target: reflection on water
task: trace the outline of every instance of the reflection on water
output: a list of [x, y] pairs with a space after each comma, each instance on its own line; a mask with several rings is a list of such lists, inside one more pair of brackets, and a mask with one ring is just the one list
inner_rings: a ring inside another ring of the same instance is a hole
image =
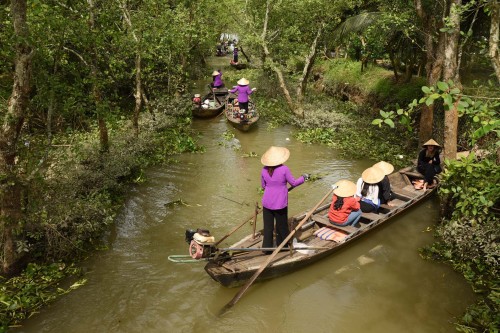
[[[238, 304], [221, 318], [216, 315], [238, 290], [221, 287], [204, 272], [203, 262], [186, 264], [168, 262], [167, 257], [173, 254], [187, 254], [188, 245], [184, 240], [185, 229], [201, 227], [209, 229], [219, 239], [252, 212], [259, 195], [260, 155], [271, 145], [287, 146], [292, 154], [287, 164], [295, 176], [306, 173], [325, 175], [319, 181], [306, 183], [290, 193], [290, 213], [294, 214], [314, 205], [337, 179], [346, 178], [355, 181], [364, 169], [376, 161], [340, 159], [335, 152], [322, 146], [302, 144], [294, 140], [289, 127], [270, 130], [262, 122], [256, 130], [248, 133], [236, 132], [221, 117], [210, 120], [195, 120], [192, 126], [202, 134], [201, 143], [207, 147], [205, 154], [185, 154], [178, 157], [179, 164], [149, 170], [147, 182], [131, 190], [129, 197], [116, 221], [116, 235], [110, 250], [97, 253], [87, 264], [89, 270], [87, 285], [67, 295], [29, 320], [15, 332], [307, 332], [454, 332], [452, 322], [472, 300], [470, 289], [463, 280], [448, 267], [421, 259], [416, 249], [432, 241], [432, 233], [425, 230], [438, 219], [438, 203], [434, 197], [344, 249], [318, 263], [283, 277], [252, 286]], [[223, 132], [232, 130], [242, 146], [237, 151], [220, 144]], [[250, 225], [245, 227], [221, 245], [227, 245], [251, 231]], [[185, 204], [172, 205], [167, 204], [181, 198]], [[256, 152], [259, 157], [243, 157], [250, 152]]]

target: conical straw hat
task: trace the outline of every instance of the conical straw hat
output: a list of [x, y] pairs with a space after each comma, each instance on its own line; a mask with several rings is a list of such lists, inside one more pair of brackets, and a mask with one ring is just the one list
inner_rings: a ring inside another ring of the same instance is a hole
[[385, 175], [389, 175], [390, 174], [394, 171], [394, 167], [393, 165], [389, 163], [384, 161], [381, 161], [373, 165], [373, 167], [376, 167], [383, 171]]
[[221, 74], [217, 71], [214, 71], [212, 74], [212, 76], [215, 76]]
[[276, 166], [282, 164], [286, 161], [287, 161], [290, 155], [290, 151], [287, 148], [283, 147], [272, 146], [262, 155], [261, 159], [261, 163], [265, 166]]
[[383, 179], [385, 175], [383, 171], [380, 169], [376, 167], [371, 167], [369, 168], [368, 168], [364, 171], [363, 172], [361, 177], [364, 182], [367, 183], [371, 184], [375, 184], [379, 182]]
[[356, 192], [356, 184], [348, 180], [343, 179], [338, 181], [334, 184], [338, 187], [332, 192], [339, 197], [343, 197], [344, 198], [353, 196]]
[[440, 147], [441, 147], [435, 140], [431, 139], [429, 140], [425, 143], [423, 145], [424, 148], [429, 145]]
[[238, 85], [247, 85], [249, 84], [249, 80], [245, 79], [247, 78], [243, 78], [238, 81], [237, 82]]

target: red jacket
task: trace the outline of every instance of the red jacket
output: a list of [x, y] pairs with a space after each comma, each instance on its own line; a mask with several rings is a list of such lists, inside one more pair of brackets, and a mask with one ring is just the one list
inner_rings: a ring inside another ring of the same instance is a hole
[[337, 196], [334, 194], [332, 198], [332, 203], [331, 203], [328, 215], [329, 220], [336, 223], [341, 224], [347, 221], [349, 215], [352, 211], [356, 211], [360, 209], [359, 198], [349, 197], [343, 199], [343, 204], [340, 210], [335, 210], [334, 207], [335, 203], [337, 200]]

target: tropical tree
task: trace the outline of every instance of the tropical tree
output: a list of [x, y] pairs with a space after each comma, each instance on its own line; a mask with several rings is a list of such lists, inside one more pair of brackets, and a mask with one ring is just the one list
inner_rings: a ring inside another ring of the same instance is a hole
[[10, 6], [15, 37], [15, 57], [14, 62], [15, 66], [12, 91], [7, 104], [7, 109], [3, 116], [2, 127], [0, 133], [0, 166], [1, 188], [0, 207], [1, 247], [2, 273], [9, 274], [14, 272], [14, 266], [19, 257], [16, 247], [14, 232], [22, 216], [22, 186], [16, 175], [16, 160], [18, 153], [18, 143], [24, 123], [29, 102], [29, 96], [31, 89], [31, 70], [33, 50], [29, 42], [30, 33], [27, 21], [27, 0], [12, 0]]

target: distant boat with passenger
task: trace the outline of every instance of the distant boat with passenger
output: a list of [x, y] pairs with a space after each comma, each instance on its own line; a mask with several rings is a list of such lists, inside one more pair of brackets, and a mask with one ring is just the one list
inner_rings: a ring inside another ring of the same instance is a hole
[[249, 100], [248, 107], [249, 109], [247, 113], [243, 113], [240, 109], [236, 94], [230, 93], [227, 96], [225, 104], [225, 116], [229, 123], [234, 127], [244, 132], [248, 131], [256, 124], [259, 119], [259, 115], [256, 109], [255, 104], [252, 100]]

